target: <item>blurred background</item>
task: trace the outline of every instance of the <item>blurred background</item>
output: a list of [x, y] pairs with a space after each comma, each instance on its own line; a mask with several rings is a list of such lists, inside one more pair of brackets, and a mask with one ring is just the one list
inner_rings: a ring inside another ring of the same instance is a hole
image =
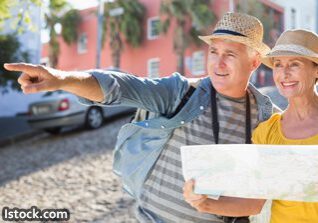
[[[244, 12], [258, 17], [263, 22], [265, 33], [264, 40], [271, 48], [279, 36], [286, 29], [304, 28], [316, 32], [318, 31], [318, 2], [314, 0], [175, 0], [87, 0], [0, 0], [0, 169], [0, 191], [1, 195], [0, 206], [30, 207], [37, 204], [41, 208], [70, 208], [73, 222], [135, 222], [132, 212], [133, 201], [122, 192], [119, 180], [111, 171], [111, 156], [119, 128], [130, 120], [135, 109], [127, 107], [85, 107], [78, 104], [75, 97], [65, 92], [45, 93], [26, 95], [22, 94], [16, 81], [19, 74], [5, 71], [2, 63], [24, 61], [53, 67], [64, 70], [86, 70], [94, 68], [127, 72], [142, 77], [154, 78], [168, 76], [177, 71], [188, 78], [198, 78], [206, 76], [207, 46], [198, 40], [197, 36], [211, 33], [214, 23], [227, 11]], [[271, 70], [262, 65], [253, 75], [251, 81], [273, 100], [279, 106], [284, 109], [287, 103], [279, 94], [274, 86]]]

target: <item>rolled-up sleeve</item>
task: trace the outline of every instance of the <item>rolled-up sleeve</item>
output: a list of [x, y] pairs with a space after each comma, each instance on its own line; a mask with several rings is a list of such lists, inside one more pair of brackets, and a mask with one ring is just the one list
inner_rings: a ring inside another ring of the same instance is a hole
[[121, 92], [119, 91], [120, 87], [115, 77], [111, 74], [115, 72], [100, 71], [96, 70], [97, 71], [86, 71], [88, 72], [94, 76], [98, 82], [100, 86], [104, 96], [104, 100], [102, 102], [98, 102], [92, 101], [82, 97], [78, 97], [79, 102], [85, 105], [98, 105], [102, 106], [109, 105], [115, 105], [120, 103]]
[[80, 102], [87, 105], [120, 105], [138, 107], [153, 112], [164, 114], [172, 113], [177, 105], [179, 104], [181, 99], [188, 89], [189, 85], [187, 79], [176, 73], [168, 77], [155, 79], [151, 79], [143, 78], [121, 72], [105, 71], [95, 71], [89, 71], [97, 80], [101, 88], [104, 95], [104, 101], [100, 103], [91, 101], [84, 98], [79, 98]]

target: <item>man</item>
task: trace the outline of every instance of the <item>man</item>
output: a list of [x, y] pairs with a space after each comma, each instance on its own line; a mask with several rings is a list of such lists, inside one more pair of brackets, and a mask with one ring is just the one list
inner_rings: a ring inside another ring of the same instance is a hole
[[[154, 80], [137, 78], [131, 75], [113, 72], [95, 71], [85, 73], [65, 72], [40, 66], [36, 66], [28, 64], [5, 64], [6, 69], [24, 72], [18, 80], [25, 93], [31, 93], [61, 89], [85, 98], [79, 99], [86, 104], [97, 103], [111, 105], [129, 105], [148, 110], [160, 114], [157, 118], [129, 124], [119, 133], [117, 146], [114, 159], [114, 171], [122, 176], [124, 186], [127, 191], [134, 196], [137, 202], [137, 209], [136, 216], [142, 222], [224, 222], [224, 218], [220, 216], [246, 216], [259, 213], [252, 205], [258, 200], [223, 197], [213, 203], [215, 207], [214, 214], [207, 214], [199, 212], [184, 200], [182, 190], [184, 183], [181, 166], [180, 146], [187, 145], [209, 144], [250, 143], [250, 131], [256, 127], [259, 122], [268, 119], [272, 112], [273, 107], [269, 99], [258, 92], [253, 86], [248, 84], [251, 74], [260, 64], [260, 56], [266, 54], [269, 49], [262, 41], [263, 35], [263, 27], [259, 20], [249, 15], [236, 13], [226, 13], [217, 24], [211, 35], [201, 37], [209, 46], [209, 54], [207, 63], [209, 76], [201, 81], [192, 95], [177, 115], [175, 111], [190, 87], [190, 82], [179, 74], [174, 74], [170, 77]], [[237, 218], [230, 221], [237, 222], [248, 218]]]

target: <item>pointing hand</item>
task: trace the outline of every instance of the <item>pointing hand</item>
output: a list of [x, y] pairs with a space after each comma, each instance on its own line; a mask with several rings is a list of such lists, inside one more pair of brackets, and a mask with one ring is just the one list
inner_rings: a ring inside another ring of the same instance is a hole
[[36, 65], [25, 63], [7, 63], [3, 65], [6, 69], [10, 71], [15, 71], [22, 72], [21, 76], [18, 79], [19, 84], [21, 85], [21, 88], [25, 94], [35, 93], [45, 91], [54, 91], [60, 89], [63, 76], [63, 72], [58, 70], [40, 65]]

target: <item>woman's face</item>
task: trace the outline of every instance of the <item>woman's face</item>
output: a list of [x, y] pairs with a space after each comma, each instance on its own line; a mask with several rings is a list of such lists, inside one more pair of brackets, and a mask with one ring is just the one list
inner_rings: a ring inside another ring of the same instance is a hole
[[273, 75], [275, 83], [281, 95], [282, 95], [288, 99], [298, 97], [309, 95], [312, 95], [316, 79], [318, 76], [318, 66], [310, 60], [302, 57], [285, 56], [287, 57], [275, 57], [273, 60]]

